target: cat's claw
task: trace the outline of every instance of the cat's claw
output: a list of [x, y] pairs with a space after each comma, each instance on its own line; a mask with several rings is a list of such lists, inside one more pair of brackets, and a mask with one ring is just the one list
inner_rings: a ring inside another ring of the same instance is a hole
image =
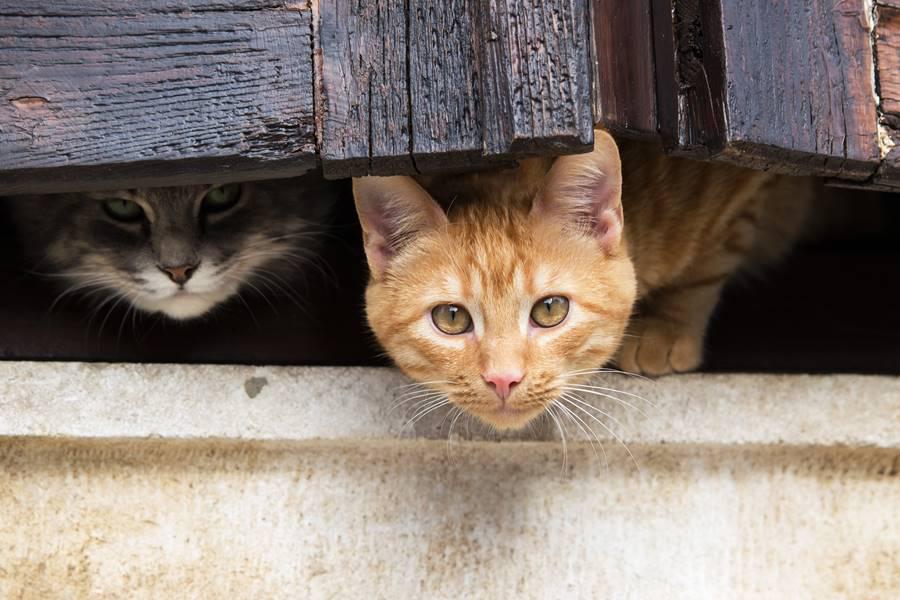
[[624, 341], [616, 362], [622, 370], [652, 376], [660, 376], [672, 373], [692, 371], [700, 366], [702, 359], [702, 336], [686, 330], [683, 326], [659, 319], [647, 319], [633, 327]]

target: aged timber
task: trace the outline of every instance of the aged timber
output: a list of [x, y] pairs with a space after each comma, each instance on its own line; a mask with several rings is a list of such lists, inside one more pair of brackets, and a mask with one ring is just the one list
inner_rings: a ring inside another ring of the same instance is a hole
[[656, 39], [672, 42], [657, 45], [657, 62], [667, 62], [669, 81], [658, 81], [661, 122], [661, 131], [669, 149], [691, 155], [712, 155], [746, 165], [861, 180], [871, 177], [879, 160], [873, 83], [873, 58], [864, 0], [851, 0], [834, 7], [830, 2], [739, 1], [663, 0], [654, 2]]
[[811, 0], [807, 2], [720, 0], [304, 0], [151, 0], [141, 3], [73, 0], [54, 6], [34, 0], [0, 6], [0, 193], [223, 181], [295, 175], [320, 165], [327, 177], [424, 172], [505, 164], [528, 155], [580, 152], [590, 147], [594, 122], [622, 135], [660, 140], [674, 154], [800, 174], [815, 174], [873, 187], [900, 186], [900, 0]]
[[652, 0], [658, 124], [660, 135], [668, 152], [797, 174], [813, 174], [874, 187], [899, 187], [900, 175], [890, 165], [896, 163], [882, 130], [892, 124], [890, 97], [879, 104], [877, 79], [888, 81], [880, 87], [889, 92], [895, 87], [898, 59], [895, 17], [898, 0], [886, 0], [874, 6], [865, 0], [795, 2], [723, 0]]
[[188, 4], [171, 0], [151, 0], [133, 3], [104, 0], [72, 0], [58, 3], [24, 0], [0, 7], [0, 193], [51, 191], [230, 180], [299, 174], [315, 166], [315, 148], [311, 43], [311, 10], [287, 6], [279, 0], [194, 0]]
[[318, 41], [321, 56], [319, 90], [322, 123], [320, 144], [322, 164], [326, 176], [412, 173], [413, 169], [410, 154], [410, 113], [408, 80], [405, 0], [336, 0], [318, 3]]
[[900, 180], [900, 0], [882, 0], [875, 7], [875, 17], [877, 21], [875, 41], [878, 70], [877, 79], [880, 102], [879, 108], [882, 133], [880, 140], [882, 148], [883, 161], [875, 180], [875, 184], [888, 185], [892, 182]]
[[279, 0], [152, 0], [142, 3], [76, 0], [55, 6], [33, 0], [0, 7], [0, 193], [111, 188], [290, 176], [321, 165], [326, 176], [409, 173], [503, 163], [531, 154], [579, 152], [591, 147], [592, 137], [589, 0], [454, 0], [439, 3], [420, 0], [341, 0], [286, 2]]
[[479, 26], [475, 41], [479, 54], [482, 85], [482, 115], [484, 147], [487, 153], [522, 155], [537, 153], [560, 153], [565, 149], [581, 148], [587, 150], [593, 141], [593, 119], [587, 116], [591, 114], [590, 59], [592, 53], [588, 3], [576, 0], [494, 0], [480, 3]]
[[[321, 106], [321, 159], [326, 177], [417, 172], [490, 164], [533, 154], [577, 152], [589, 149], [593, 139], [591, 106], [590, 67], [591, 43], [588, 0], [453, 0], [444, 4], [419, 0], [336, 0], [318, 3], [319, 58], [317, 88]], [[401, 19], [404, 7], [408, 7], [408, 23]]]
[[654, 57], [654, 43], [651, 14], [651, 0], [592, 0], [592, 20], [595, 51], [594, 56], [594, 112], [599, 125], [612, 132], [631, 137], [654, 138], [658, 135], [656, 80]]

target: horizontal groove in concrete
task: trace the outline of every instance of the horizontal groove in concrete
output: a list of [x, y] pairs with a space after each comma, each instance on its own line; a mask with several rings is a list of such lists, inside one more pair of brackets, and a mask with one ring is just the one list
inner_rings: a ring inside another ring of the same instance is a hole
[[[0, 362], [0, 436], [41, 436], [77, 438], [220, 438], [240, 440], [396, 440], [406, 438], [447, 439], [454, 414], [442, 407], [410, 426], [406, 424], [417, 412], [407, 404], [391, 409], [408, 389], [408, 380], [393, 369], [326, 367], [262, 367], [207, 365], [153, 365], [26, 362]], [[581, 412], [582, 423], [564, 422], [566, 440], [588, 442], [595, 434], [602, 443], [651, 445], [678, 444], [900, 447], [900, 378], [879, 376], [815, 375], [698, 374], [673, 376], [653, 381], [611, 374], [594, 379], [596, 385], [625, 392], [617, 395], [624, 402], [585, 393], [582, 398], [598, 409], [596, 422]], [[501, 437], [464, 417], [455, 421], [452, 438], [493, 440]], [[512, 439], [559, 441], [559, 431], [551, 420], [545, 419]]]

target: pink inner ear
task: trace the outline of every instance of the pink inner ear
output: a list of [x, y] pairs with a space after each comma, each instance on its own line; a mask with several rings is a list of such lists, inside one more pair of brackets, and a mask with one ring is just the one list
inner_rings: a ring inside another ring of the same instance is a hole
[[596, 224], [596, 232], [600, 240], [602, 245], [607, 252], [614, 252], [620, 244], [623, 227], [623, 221], [621, 205], [618, 205], [616, 208], [603, 210], [597, 217]]
[[368, 264], [370, 269], [373, 274], [380, 275], [386, 270], [391, 254], [389, 249], [382, 239], [378, 236], [377, 241], [370, 241], [372, 236], [367, 235], [365, 242], [365, 250]]
[[545, 187], [532, 212], [540, 218], [551, 217], [581, 228], [586, 223], [590, 223], [592, 232], [597, 236], [606, 251], [614, 252], [620, 244], [624, 222], [621, 204], [621, 166], [616, 144], [609, 135], [601, 131], [595, 131], [595, 149], [588, 154], [561, 156], [557, 159], [547, 175]]
[[[607, 252], [614, 252], [619, 246], [623, 229], [623, 215], [619, 192], [620, 186], [618, 181], [609, 181], [606, 175], [595, 170], [586, 175], [570, 169], [563, 173], [557, 173], [536, 203], [532, 211], [533, 215], [540, 219], [552, 218], [576, 228], [593, 233]], [[568, 180], [559, 178], [563, 174], [572, 178]]]
[[410, 177], [397, 176], [393, 177], [367, 177], [354, 179], [354, 194], [358, 213], [365, 236], [365, 248], [370, 268], [374, 276], [381, 277], [392, 258], [404, 244], [425, 230], [438, 227], [446, 222], [446, 216], [440, 207], [420, 185]]

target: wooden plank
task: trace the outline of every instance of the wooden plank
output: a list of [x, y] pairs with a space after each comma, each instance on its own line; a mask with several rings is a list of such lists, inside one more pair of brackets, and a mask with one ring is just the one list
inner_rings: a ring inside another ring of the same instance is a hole
[[879, 184], [900, 187], [900, 0], [893, 0], [889, 2], [880, 2], [876, 9], [877, 22], [875, 40], [877, 54], [880, 121], [883, 134], [881, 138], [883, 161], [876, 180]]
[[317, 84], [321, 106], [321, 134], [320, 155], [324, 173], [329, 177], [409, 173], [414, 173], [410, 152], [410, 114], [407, 61], [407, 25], [405, 0], [332, 0], [316, 3], [318, 11], [317, 27], [321, 52], [321, 62]]
[[149, 0], [135, 4], [107, 0], [70, 0], [58, 3], [24, 0], [0, 7], [0, 193], [35, 192], [177, 184], [202, 180], [212, 182], [299, 174], [315, 165], [315, 147], [311, 52], [311, 12], [304, 4], [287, 6], [276, 0], [194, 0], [188, 4], [174, 0]]
[[536, 153], [587, 151], [593, 143], [593, 120], [591, 116], [591, 44], [588, 0], [483, 0], [479, 11], [475, 44], [479, 55], [482, 90], [481, 122], [484, 128], [484, 150], [487, 155], [520, 155]]
[[590, 98], [590, 45], [588, 35], [588, 0], [453, 0], [438, 3], [425, 0], [337, 0], [317, 4], [320, 60], [318, 83], [321, 113], [320, 153], [325, 176], [427, 172], [507, 161], [527, 155], [584, 151], [591, 147], [593, 132]]
[[899, 8], [893, 8], [889, 6], [878, 6], [877, 11], [876, 43], [878, 63], [878, 79], [881, 107], [884, 114], [900, 117], [900, 0], [897, 0]]
[[594, 58], [594, 113], [597, 124], [615, 133], [632, 137], [656, 137], [658, 133], [652, 21], [650, 0], [592, 0], [592, 15]]
[[[652, 0], [652, 15], [654, 38], [658, 129], [664, 145], [668, 151], [683, 155], [705, 158], [716, 152], [722, 143], [725, 115], [722, 109], [724, 103], [721, 81], [724, 69], [720, 39], [704, 40], [704, 30], [718, 19], [718, 14], [708, 14], [719, 9], [715, 1], [702, 6], [699, 0]], [[715, 28], [711, 28], [710, 35], [715, 36]]]
[[477, 165], [482, 157], [482, 128], [479, 109], [481, 93], [476, 55], [473, 43], [473, 24], [478, 5], [475, 0], [447, 0], [440, 2], [429, 0], [409, 0], [409, 67], [411, 104], [414, 108], [411, 114], [412, 152], [417, 170], [427, 172]]
[[[870, 177], [879, 159], [872, 77], [874, 63], [865, 0], [850, 0], [839, 3], [823, 0], [810, 3], [784, 3], [768, 0], [756, 12], [747, 4], [730, 0], [723, 3], [723, 31], [734, 32], [745, 19], [753, 19], [759, 38], [753, 39], [747, 29], [744, 35], [730, 35], [729, 40], [740, 39], [739, 46], [725, 44], [728, 73], [729, 137], [734, 140], [735, 157], [760, 155], [768, 162], [767, 147], [778, 146], [787, 159], [792, 159], [799, 169], [851, 179]], [[766, 52], [763, 62], [752, 57]], [[763, 43], [767, 35], [773, 39], [770, 44]], [[778, 24], [774, 36], [771, 24]]]
[[740, 164], [794, 173], [811, 173], [857, 180], [870, 178], [879, 164], [876, 105], [872, 86], [873, 54], [865, 0], [790, 2], [775, 0], [744, 2], [740, 0], [654, 0], [653, 12], [657, 43], [657, 70], [664, 78], [659, 82], [658, 95], [661, 129], [669, 149], [698, 156], [711, 156]]

